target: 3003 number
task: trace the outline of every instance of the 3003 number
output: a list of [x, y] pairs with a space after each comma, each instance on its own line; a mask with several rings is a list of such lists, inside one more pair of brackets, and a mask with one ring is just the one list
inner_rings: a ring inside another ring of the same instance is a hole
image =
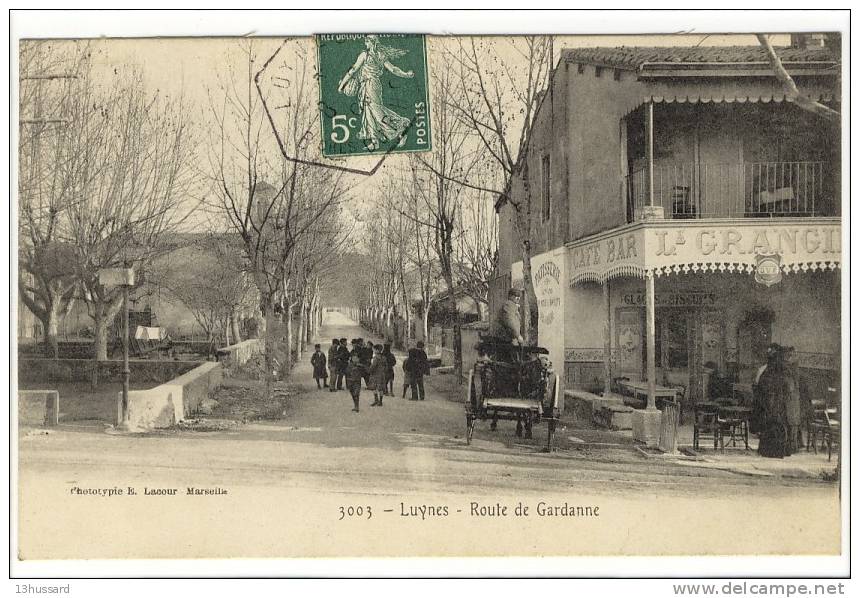
[[370, 506], [340, 506], [339, 511], [340, 515], [339, 520], [342, 520], [348, 517], [351, 518], [365, 518], [370, 519], [372, 516], [372, 511]]
[[332, 132], [330, 136], [331, 141], [337, 144], [346, 143], [350, 137], [350, 129], [357, 127], [357, 117], [348, 117], [345, 115], [337, 115], [331, 118]]

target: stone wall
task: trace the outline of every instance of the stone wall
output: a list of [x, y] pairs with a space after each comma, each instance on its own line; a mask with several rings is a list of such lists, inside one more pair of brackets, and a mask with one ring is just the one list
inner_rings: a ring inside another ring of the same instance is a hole
[[[202, 401], [221, 384], [223, 377], [223, 368], [220, 363], [207, 362], [178, 377], [149, 390], [133, 391], [129, 392], [129, 424], [134, 429], [147, 429], [168, 427], [196, 413]], [[118, 402], [122, 401], [122, 394], [118, 392]]]
[[59, 410], [59, 395], [57, 390], [18, 390], [18, 426], [58, 426]]
[[[93, 372], [98, 369], [98, 383], [113, 382], [122, 383], [123, 362], [119, 360], [111, 360], [96, 362], [90, 359], [65, 359], [23, 358], [18, 360], [18, 382], [90, 382], [93, 378]], [[129, 360], [130, 378], [136, 382], [144, 382], [163, 383], [187, 372], [200, 365], [201, 361], [145, 360]]]
[[217, 352], [217, 358], [226, 368], [230, 368], [240, 366], [248, 361], [254, 356], [263, 352], [264, 346], [262, 339], [250, 339], [239, 343], [218, 349]]

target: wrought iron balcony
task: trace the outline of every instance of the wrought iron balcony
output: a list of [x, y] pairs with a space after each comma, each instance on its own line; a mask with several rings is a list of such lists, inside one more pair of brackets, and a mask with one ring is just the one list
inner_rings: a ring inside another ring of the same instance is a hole
[[[830, 165], [825, 162], [749, 162], [732, 164], [709, 164], [681, 163], [655, 165], [653, 172], [654, 205], [662, 207], [665, 218], [684, 219], [713, 218], [833, 216], [837, 214], [838, 192]], [[626, 178], [627, 200], [631, 219], [642, 207], [650, 205], [649, 171], [647, 167], [630, 173]]]

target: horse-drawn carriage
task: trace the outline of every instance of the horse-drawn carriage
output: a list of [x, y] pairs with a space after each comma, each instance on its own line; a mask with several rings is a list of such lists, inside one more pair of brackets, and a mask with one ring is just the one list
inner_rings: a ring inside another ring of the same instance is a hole
[[490, 430], [496, 430], [498, 420], [516, 421], [516, 437], [531, 438], [533, 424], [547, 421], [547, 450], [551, 450], [554, 431], [560, 417], [559, 380], [552, 368], [546, 349], [534, 346], [518, 346], [504, 340], [491, 337], [483, 337], [476, 347], [480, 358], [469, 373], [465, 401], [466, 421], [467, 425], [466, 440], [470, 444], [477, 420], [490, 420]]

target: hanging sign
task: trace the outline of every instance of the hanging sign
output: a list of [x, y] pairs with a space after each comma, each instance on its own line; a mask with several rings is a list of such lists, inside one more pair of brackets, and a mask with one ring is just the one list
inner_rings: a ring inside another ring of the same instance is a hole
[[780, 262], [780, 256], [776, 254], [770, 254], [766, 255], [761, 255], [757, 256], [757, 260], [754, 277], [757, 282], [769, 287], [780, 282], [782, 277]]
[[326, 34], [317, 36], [322, 144], [322, 154], [327, 157], [336, 157], [427, 151], [431, 150], [431, 135], [425, 36], [416, 34]]

